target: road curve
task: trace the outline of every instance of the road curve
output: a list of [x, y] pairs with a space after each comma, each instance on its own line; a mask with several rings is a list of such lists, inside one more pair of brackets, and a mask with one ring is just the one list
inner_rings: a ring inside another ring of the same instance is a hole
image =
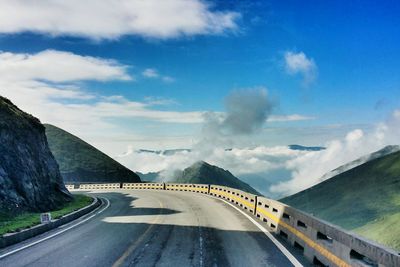
[[[99, 197], [108, 199], [111, 205], [101, 213], [87, 221], [59, 235], [0, 259], [0, 266], [185, 266], [294, 266], [284, 254], [249, 220], [238, 211], [223, 201], [204, 195], [187, 192], [124, 190], [85, 192]], [[35, 241], [55, 233], [51, 232], [0, 251], [0, 256]]]

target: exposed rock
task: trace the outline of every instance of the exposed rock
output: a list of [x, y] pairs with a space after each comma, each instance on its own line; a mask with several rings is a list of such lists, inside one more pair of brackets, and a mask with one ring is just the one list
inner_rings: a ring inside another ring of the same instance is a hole
[[45, 129], [38, 119], [22, 111], [7, 99], [0, 96], [0, 211], [6, 213], [17, 213], [25, 210], [34, 211], [46, 211], [54, 209], [60, 206], [71, 199], [71, 195], [65, 187], [59, 171], [58, 165], [48, 147], [47, 141], [45, 133]]

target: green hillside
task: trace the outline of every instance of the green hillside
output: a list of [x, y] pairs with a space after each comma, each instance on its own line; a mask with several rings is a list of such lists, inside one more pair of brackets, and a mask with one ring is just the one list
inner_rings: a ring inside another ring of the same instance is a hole
[[75, 136], [53, 125], [45, 124], [46, 130], [46, 134], [50, 149], [51, 150], [59, 165], [61, 174], [65, 183], [72, 182], [140, 182], [139, 176], [94, 147]]
[[223, 169], [216, 166], [211, 165], [203, 161], [200, 161], [187, 168], [180, 172], [176, 173], [175, 178], [173, 182], [182, 183], [212, 184], [217, 185], [226, 186], [234, 188], [248, 192], [253, 194], [262, 195], [249, 185], [240, 180], [234, 176], [228, 171]]
[[342, 173], [327, 180], [308, 189], [283, 199], [281, 201], [299, 209], [349, 230], [353, 230], [361, 235], [390, 247], [400, 250], [400, 152], [396, 152], [391, 154], [369, 161], [359, 166]]

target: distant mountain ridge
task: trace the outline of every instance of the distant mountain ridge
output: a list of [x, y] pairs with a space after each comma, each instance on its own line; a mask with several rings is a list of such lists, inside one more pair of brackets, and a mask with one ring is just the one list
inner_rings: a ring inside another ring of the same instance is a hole
[[325, 174], [321, 179], [321, 180], [325, 180], [351, 169], [360, 165], [364, 163], [390, 154], [395, 152], [400, 151], [400, 146], [398, 145], [389, 145], [373, 153], [366, 155], [346, 164], [339, 167]]
[[154, 182], [159, 181], [159, 172], [152, 172], [146, 173], [136, 172], [136, 173], [140, 178], [143, 182]]
[[325, 147], [317, 146], [305, 146], [294, 144], [287, 146], [290, 147], [288, 148], [292, 150], [309, 151], [319, 151], [327, 149]]
[[138, 175], [94, 147], [77, 137], [55, 126], [49, 124], [45, 124], [47, 137], [50, 148], [60, 167], [60, 170], [65, 182], [139, 182], [141, 181]]
[[248, 184], [236, 177], [231, 173], [227, 170], [221, 168], [207, 163], [203, 161], [199, 161], [184, 169], [185, 170], [175, 171], [173, 178], [169, 179], [163, 179], [160, 172], [152, 172], [144, 174], [139, 172], [137, 173], [143, 181], [152, 182], [157, 182], [164, 181], [174, 183], [185, 183], [208, 184], [212, 184], [231, 187], [251, 193], [261, 195], [260, 193]]
[[200, 161], [195, 163], [191, 166], [187, 168], [182, 171], [176, 173], [173, 182], [182, 183], [212, 184], [217, 185], [226, 186], [234, 188], [248, 192], [254, 194], [261, 195], [259, 192], [246, 183], [245, 183], [236, 177], [231, 173], [229, 171], [207, 163], [203, 161]]
[[[173, 155], [177, 153], [186, 152], [192, 152], [192, 149], [180, 148], [182, 149], [171, 149], [159, 150], [143, 149], [139, 149], [135, 151], [138, 153], [148, 153], [162, 155]], [[295, 144], [291, 144], [293, 145], [288, 145], [288, 148], [292, 150], [309, 151], [319, 151], [327, 149], [325, 147], [317, 146], [306, 146]], [[225, 151], [232, 151], [232, 148], [226, 148]]]
[[139, 149], [135, 151], [138, 153], [148, 153], [162, 155], [173, 155], [177, 153], [184, 152], [190, 152], [193, 150], [189, 149], [175, 149], [157, 150], [143, 149]]
[[396, 146], [389, 146], [370, 155], [363, 157], [371, 160], [343, 172], [312, 187], [288, 197], [281, 199], [282, 202], [338, 225], [346, 229], [354, 231], [366, 237], [396, 249], [400, 250], [400, 175], [400, 151], [398, 151]]

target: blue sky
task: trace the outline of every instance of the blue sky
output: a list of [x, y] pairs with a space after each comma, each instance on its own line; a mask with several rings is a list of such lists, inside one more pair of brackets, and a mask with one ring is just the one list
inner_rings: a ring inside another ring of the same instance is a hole
[[[224, 112], [224, 100], [234, 90], [253, 88], [265, 88], [275, 105], [271, 116], [281, 116], [300, 115], [301, 120], [264, 123], [263, 129], [273, 128], [279, 133], [270, 136], [263, 130], [248, 138], [256, 142], [272, 145], [293, 142], [320, 145], [329, 139], [344, 135], [352, 126], [368, 131], [372, 125], [386, 119], [400, 104], [400, 4], [396, 1], [307, 1], [201, 1], [191, 0], [193, 7], [209, 13], [204, 19], [207, 26], [193, 29], [183, 24], [191, 20], [190, 16], [178, 25], [178, 32], [165, 32], [162, 25], [156, 24], [144, 27], [133, 25], [131, 29], [119, 29], [119, 24], [108, 31], [95, 33], [82, 26], [91, 23], [77, 16], [77, 26], [52, 28], [54, 17], [46, 21], [47, 15], [42, 18], [27, 19], [18, 4], [5, 3], [3, 7], [10, 8], [10, 20], [0, 20], [0, 50], [4, 53], [32, 55], [48, 50], [67, 52], [80, 56], [98, 58], [122, 67], [129, 80], [111, 76], [104, 81], [96, 75], [86, 79], [73, 78], [54, 82], [57, 88], [68, 86], [93, 97], [82, 98], [46, 96], [46, 104], [77, 104], [94, 105], [106, 97], [122, 96], [124, 100], [139, 103], [152, 103], [147, 109], [178, 112], [168, 116], [179, 116], [180, 112]], [[45, 122], [51, 122], [83, 137], [115, 155], [129, 144], [133, 144], [136, 148], [190, 146], [198, 136], [202, 126], [201, 122], [187, 123], [155, 120], [148, 117], [105, 116], [98, 119], [108, 125], [83, 125], [81, 119], [58, 111], [57, 116], [37, 107], [43, 104], [23, 99], [25, 95], [12, 92], [6, 87], [1, 92]], [[300, 70], [288, 69], [287, 54], [304, 55], [303, 59], [311, 65]], [[57, 8], [42, 6], [37, 7], [44, 14], [57, 12]], [[216, 17], [226, 13], [228, 24]], [[175, 19], [166, 15], [166, 24]], [[60, 25], [68, 25], [60, 15]], [[145, 77], [146, 69], [153, 77]], [[101, 131], [88, 130], [99, 126]], [[2, 64], [8, 69], [11, 62]], [[41, 77], [28, 76], [37, 81]], [[166, 1], [172, 5], [178, 1]], [[76, 7], [68, 7], [73, 13]], [[54, 62], [54, 68], [58, 68], [58, 62]], [[115, 143], [121, 144], [115, 151]], [[161, 141], [170, 138], [176, 141]], [[153, 8], [143, 11], [151, 13]], [[152, 33], [146, 34], [147, 28]]]

